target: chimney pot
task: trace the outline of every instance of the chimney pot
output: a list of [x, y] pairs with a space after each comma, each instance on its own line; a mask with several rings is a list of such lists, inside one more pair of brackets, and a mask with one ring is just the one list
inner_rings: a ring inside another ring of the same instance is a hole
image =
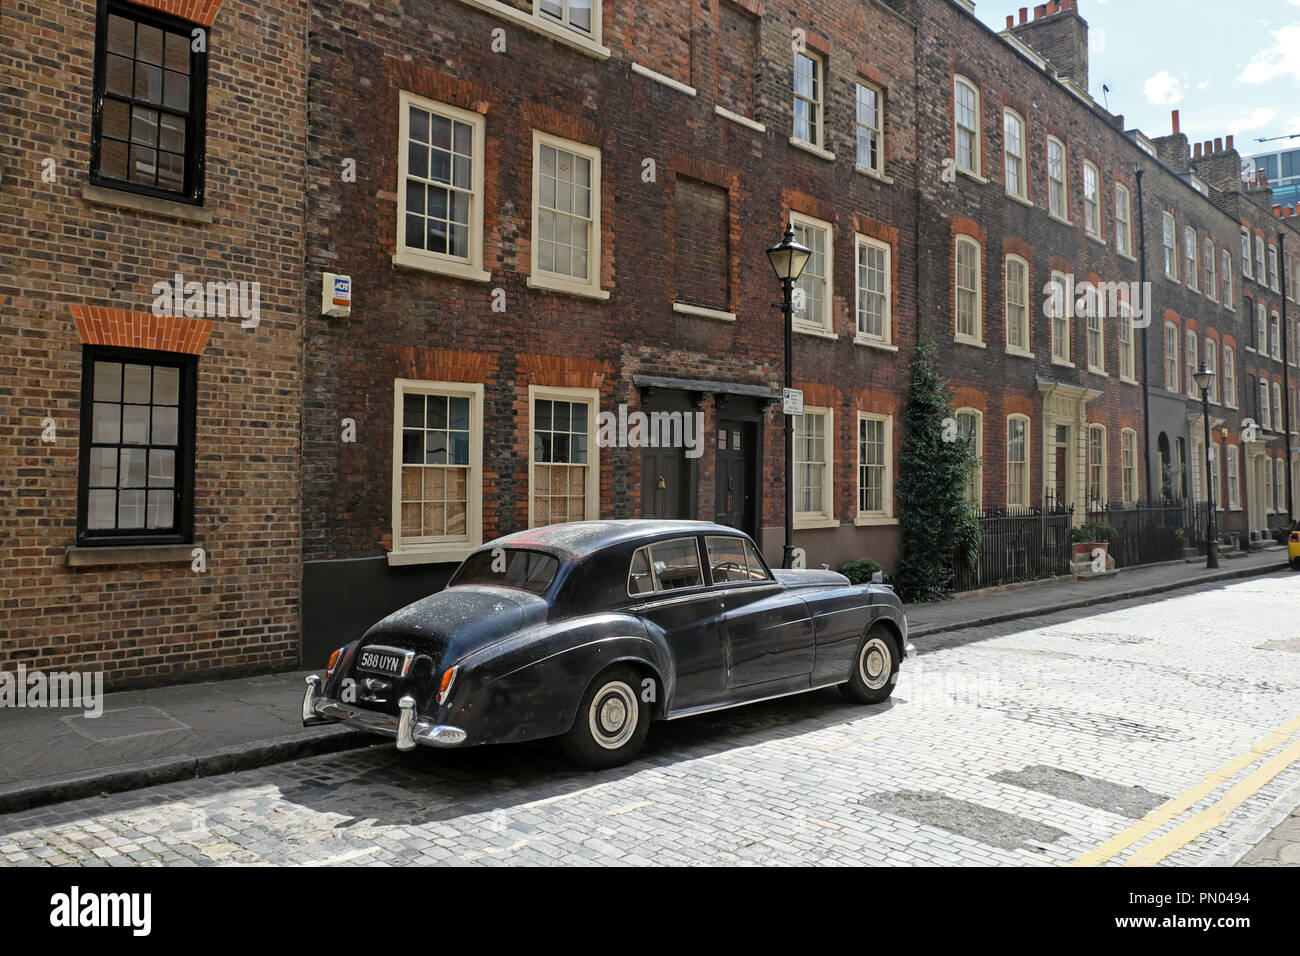
[[1207, 157], [1212, 154], [1212, 141], [1208, 140], [1204, 142], [1203, 155]]
[[1028, 7], [1023, 7], [1019, 9], [1019, 24], [1025, 24], [1028, 20]]
[[1043, 17], [1046, 14], [1047, 6], [1044, 2], [1044, 4], [1040, 4], [1034, 7], [1034, 19], [1035, 21]]
[[1223, 151], [1223, 142], [1221, 138], [1214, 138], [1214, 152], [1218, 153]]
[[1047, 12], [1049, 16], [1054, 15], [1060, 11], [1060, 5], [1059, 0], [1049, 0], [1047, 7]]
[[1180, 133], [1180, 110], [1172, 110], [1172, 131], [1175, 136]]
[[1202, 154], [1202, 143], [1195, 143], [1193, 150], [1193, 158], [1200, 158]]
[[1226, 138], [1226, 150], [1234, 150], [1234, 135], [1229, 134]]
[[1006, 15], [1006, 28], [1009, 29], [1013, 28], [1015, 22], [1014, 15]]

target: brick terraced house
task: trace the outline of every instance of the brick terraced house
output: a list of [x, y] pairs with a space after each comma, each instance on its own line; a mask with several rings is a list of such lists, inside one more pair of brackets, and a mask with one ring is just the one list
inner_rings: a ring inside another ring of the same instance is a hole
[[[327, 272], [352, 276], [351, 317], [322, 318], [319, 299], [307, 308], [304, 446], [304, 647], [317, 657], [385, 611], [438, 587], [469, 549], [502, 533], [567, 519], [656, 516], [715, 519], [756, 534], [770, 561], [780, 560], [783, 516], [782, 321], [779, 286], [765, 255], [789, 222], [814, 254], [797, 291], [794, 376], [806, 402], [796, 435], [796, 528], [810, 567], [870, 556], [892, 565], [898, 544], [893, 484], [907, 351], [915, 339], [913, 24], [875, 0], [592, 3], [555, 0], [411, 0], [397, 17], [379, 6], [326, 1], [313, 6], [307, 287]], [[639, 445], [621, 420], [644, 413], [684, 421], [688, 440]], [[342, 420], [355, 420], [357, 441], [340, 441]], [[342, 182], [338, 170], [355, 159], [356, 183]], [[620, 424], [602, 437], [603, 413]]]
[[0, 177], [0, 515], [0, 670], [103, 669], [110, 686], [293, 666], [299, 657], [301, 322], [303, 242], [303, 157], [306, 146], [306, 3], [293, 0], [143, 0], [4, 4], [0, 12]]

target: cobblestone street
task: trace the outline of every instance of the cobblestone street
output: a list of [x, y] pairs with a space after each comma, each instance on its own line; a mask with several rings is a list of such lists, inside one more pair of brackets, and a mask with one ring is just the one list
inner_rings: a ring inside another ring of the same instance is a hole
[[1276, 574], [1162, 600], [1132, 601], [922, 639], [889, 705], [855, 708], [830, 690], [652, 727], [644, 757], [619, 770], [593, 774], [575, 770], [548, 744], [401, 755], [388, 745], [0, 816], [0, 861], [12, 865], [449, 863], [456, 864], [1084, 864], [1232, 865], [1261, 843], [1267, 862], [1296, 862], [1284, 822], [1300, 799], [1300, 578]]

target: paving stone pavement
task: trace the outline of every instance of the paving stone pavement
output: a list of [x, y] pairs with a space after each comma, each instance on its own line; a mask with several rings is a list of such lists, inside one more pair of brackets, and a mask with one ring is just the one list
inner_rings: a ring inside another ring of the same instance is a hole
[[1288, 860], [1300, 828], [1275, 830], [1280, 846], [1258, 842], [1300, 796], [1300, 579], [1278, 573], [1165, 599], [1138, 600], [924, 637], [889, 704], [857, 708], [828, 690], [652, 727], [644, 756], [624, 768], [593, 774], [570, 767], [551, 744], [400, 754], [387, 745], [0, 816], [0, 865], [404, 864], [515, 865], [885, 864], [890, 865], [1064, 865], [1110, 846], [1100, 865], [1147, 861], [1175, 866]]

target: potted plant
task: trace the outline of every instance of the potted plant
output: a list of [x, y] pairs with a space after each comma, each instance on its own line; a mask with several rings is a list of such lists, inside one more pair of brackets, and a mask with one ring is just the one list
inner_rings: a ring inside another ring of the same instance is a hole
[[[1086, 523], [1071, 530], [1071, 539], [1074, 544], [1074, 559], [1076, 564], [1089, 563], [1100, 560], [1104, 569], [1108, 551], [1108, 541], [1118, 535], [1118, 531], [1111, 525], [1098, 521]], [[1101, 551], [1100, 556], [1095, 552]]]

